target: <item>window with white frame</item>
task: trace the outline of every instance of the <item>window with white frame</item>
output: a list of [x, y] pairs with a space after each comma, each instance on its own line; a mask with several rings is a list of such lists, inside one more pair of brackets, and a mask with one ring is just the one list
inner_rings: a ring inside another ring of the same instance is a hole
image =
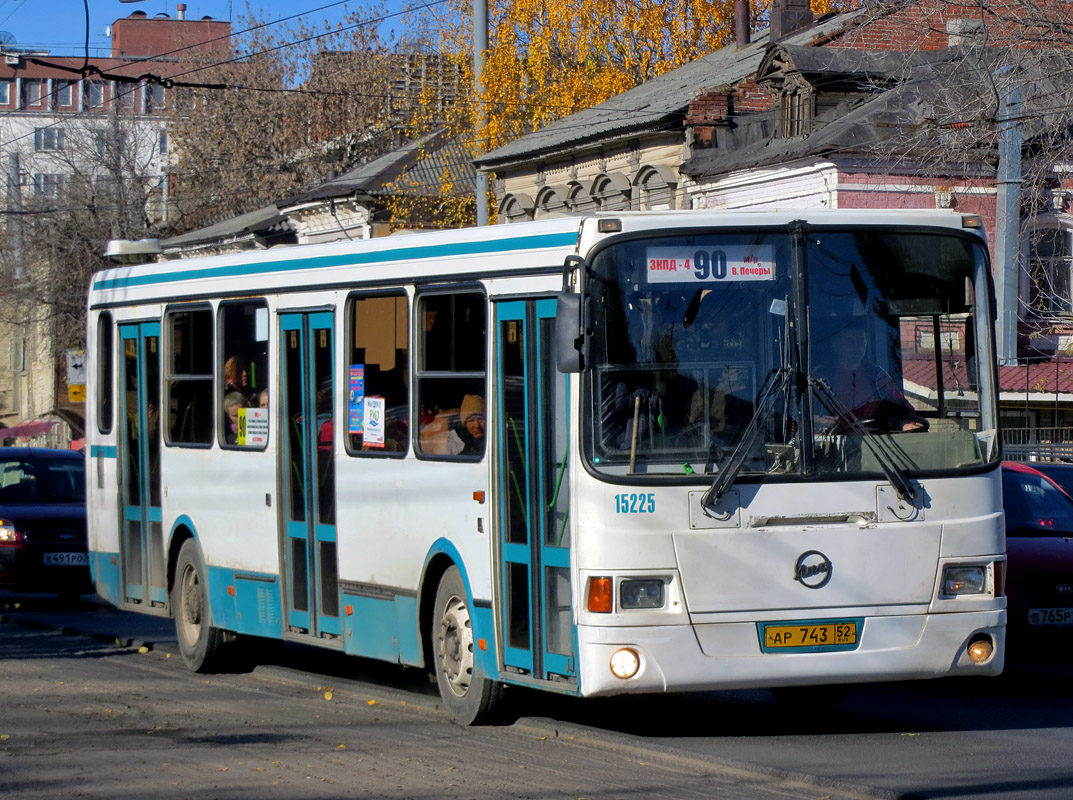
[[85, 92], [86, 102], [86, 106], [90, 108], [97, 108], [104, 105], [105, 95], [105, 86], [103, 81], [89, 81], [86, 85]]
[[1071, 268], [1073, 264], [1073, 248], [1071, 244], [1071, 230], [1061, 227], [1035, 229], [1030, 233], [1028, 243], [1028, 285], [1025, 297], [1029, 313], [1041, 316], [1070, 312], [1073, 308], [1073, 299], [1071, 295]]
[[45, 80], [31, 79], [24, 79], [22, 82], [22, 105], [26, 108], [43, 108], [47, 99], [46, 84]]
[[35, 151], [58, 151], [64, 149], [64, 128], [55, 126], [42, 127], [35, 128], [34, 137], [34, 147]]
[[164, 111], [164, 87], [158, 84], [148, 84], [144, 87], [145, 97], [145, 113], [158, 113]]
[[57, 108], [73, 108], [75, 104], [75, 98], [74, 81], [68, 80], [60, 80], [55, 82], [55, 96]]
[[35, 195], [47, 197], [56, 197], [60, 190], [63, 180], [63, 175], [57, 174], [35, 173], [33, 176], [33, 191]]

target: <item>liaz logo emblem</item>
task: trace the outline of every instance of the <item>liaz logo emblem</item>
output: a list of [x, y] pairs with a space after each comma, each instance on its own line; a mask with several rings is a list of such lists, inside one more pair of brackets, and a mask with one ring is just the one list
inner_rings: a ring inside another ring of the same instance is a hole
[[822, 588], [830, 581], [833, 571], [833, 565], [829, 558], [819, 551], [811, 550], [799, 555], [795, 565], [794, 578], [807, 588], [814, 589]]

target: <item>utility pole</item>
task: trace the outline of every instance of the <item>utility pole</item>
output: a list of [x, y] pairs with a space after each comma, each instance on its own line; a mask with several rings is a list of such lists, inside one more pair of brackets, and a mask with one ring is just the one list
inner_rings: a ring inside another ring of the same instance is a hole
[[[476, 118], [477, 132], [476, 141], [479, 154], [483, 153], [485, 144], [483, 139], [487, 121], [487, 109], [483, 97], [483, 76], [485, 57], [488, 46], [488, 0], [473, 0], [473, 52], [474, 92], [478, 104]], [[488, 190], [488, 175], [479, 169], [476, 172], [475, 189], [477, 226], [484, 226], [488, 224], [487, 194]]]
[[[1007, 87], [1002, 94], [997, 124], [999, 137], [998, 145], [995, 252], [997, 309], [996, 331], [997, 357], [1000, 365], [1016, 365], [1017, 355], [1018, 289], [1020, 243], [1020, 218], [1022, 171], [1021, 164], [1023, 131], [1020, 117], [1022, 105], [1021, 92], [1018, 87]], [[1000, 71], [999, 78], [1008, 77], [1008, 68]]]

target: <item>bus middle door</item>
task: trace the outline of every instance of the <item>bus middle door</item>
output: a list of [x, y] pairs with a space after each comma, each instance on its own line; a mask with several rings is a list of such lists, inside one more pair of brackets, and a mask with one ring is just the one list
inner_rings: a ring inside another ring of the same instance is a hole
[[331, 311], [280, 314], [281, 412], [281, 454], [279, 460], [283, 498], [282, 566], [288, 632], [328, 639], [340, 637], [334, 461], [334, 382], [333, 378], [334, 328]]

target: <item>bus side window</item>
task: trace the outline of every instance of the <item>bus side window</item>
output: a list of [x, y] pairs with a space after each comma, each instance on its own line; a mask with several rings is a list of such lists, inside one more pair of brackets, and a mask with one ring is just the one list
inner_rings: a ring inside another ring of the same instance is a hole
[[168, 445], [211, 445], [213, 433], [213, 371], [214, 341], [212, 308], [206, 306], [186, 309], [180, 308], [169, 309], [166, 318], [166, 375], [165, 380], [167, 417], [164, 423]]
[[114, 331], [111, 313], [104, 312], [98, 317], [97, 340], [97, 359], [96, 388], [98, 396], [97, 416], [98, 430], [103, 434], [111, 433], [113, 425], [113, 397], [114, 387], [113, 383], [114, 361]]
[[267, 305], [264, 300], [245, 300], [221, 303], [219, 309], [219, 371], [216, 412], [220, 427], [219, 441], [224, 446], [260, 450], [267, 446], [269, 431], [268, 415], [271, 396], [268, 370], [269, 318]]
[[405, 454], [408, 448], [409, 430], [409, 308], [406, 293], [396, 293], [351, 297], [347, 315], [349, 330], [348, 336], [346, 441], [349, 452], [360, 455]]
[[470, 291], [451, 294], [427, 294], [419, 298], [418, 310], [421, 326], [419, 359], [416, 374], [419, 429], [416, 444], [420, 455], [480, 459], [485, 451], [484, 421], [486, 390], [486, 332], [487, 302], [482, 292]]

